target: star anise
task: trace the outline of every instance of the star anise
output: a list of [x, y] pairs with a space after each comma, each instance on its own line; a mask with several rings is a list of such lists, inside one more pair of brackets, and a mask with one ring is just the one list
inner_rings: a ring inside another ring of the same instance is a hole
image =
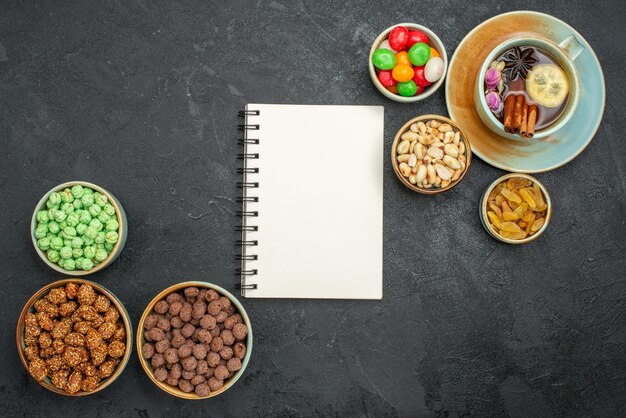
[[505, 68], [504, 72], [508, 72], [510, 76], [510, 80], [513, 81], [519, 78], [525, 79], [532, 66], [536, 64], [538, 61], [534, 56], [534, 50], [531, 48], [522, 49], [521, 47], [515, 47], [503, 56], [503, 60], [505, 63]]

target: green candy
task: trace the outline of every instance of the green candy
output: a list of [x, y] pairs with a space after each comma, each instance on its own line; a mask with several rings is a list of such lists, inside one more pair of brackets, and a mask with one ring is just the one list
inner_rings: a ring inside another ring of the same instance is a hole
[[422, 42], [417, 42], [409, 49], [408, 54], [409, 61], [415, 66], [422, 66], [426, 64], [430, 57], [430, 47], [426, 43]]
[[88, 246], [84, 248], [83, 252], [83, 256], [88, 259], [92, 259], [95, 257], [96, 251], [96, 247], [94, 246]]
[[54, 234], [58, 234], [60, 230], [59, 224], [55, 221], [51, 221], [46, 225], [48, 225], [48, 229], [50, 233]]
[[119, 229], [119, 225], [117, 220], [116, 219], [112, 219], [106, 222], [105, 230], [110, 231], [116, 231]]
[[72, 251], [72, 257], [75, 259], [77, 259], [83, 256], [84, 252], [82, 248], [73, 248]]
[[94, 257], [96, 261], [101, 262], [105, 260], [108, 256], [108, 254], [106, 250], [102, 248], [98, 249], [97, 249]]
[[72, 259], [66, 259], [63, 263], [63, 267], [65, 270], [72, 271], [76, 269], [76, 264], [74, 260]]
[[82, 210], [82, 211], [79, 218], [81, 223], [88, 225], [91, 222], [92, 218], [91, 214], [86, 210]]
[[94, 199], [96, 204], [102, 208], [107, 204], [108, 204], [108, 200], [106, 196], [102, 194], [98, 194], [98, 196], [95, 195], [95, 192], [94, 195]]
[[101, 211], [101, 207], [95, 204], [91, 206], [88, 208], [90, 214], [94, 217], [96, 217]]
[[104, 212], [106, 213], [110, 216], [114, 216], [115, 214], [115, 208], [109, 203], [107, 203], [103, 208]]
[[415, 95], [417, 91], [417, 87], [416, 83], [412, 80], [410, 80], [406, 82], [398, 82], [397, 86], [398, 92], [399, 95], [407, 97], [413, 96]]
[[76, 234], [76, 229], [73, 227], [69, 226], [65, 228], [64, 228], [63, 232], [65, 233], [66, 237], [71, 238], [76, 237], [77, 233]]
[[71, 227], [75, 227], [79, 224], [80, 220], [80, 218], [78, 214], [74, 212], [70, 213], [69, 213], [66, 219], [66, 221], [67, 225]]
[[78, 235], [84, 235], [86, 230], [88, 227], [88, 226], [82, 223], [80, 223], [75, 227]]
[[94, 266], [92, 260], [88, 259], [84, 259], [82, 269], [85, 270], [91, 270]]
[[103, 228], [104, 227], [102, 223], [99, 219], [92, 219], [92, 220], [89, 225], [89, 227], [96, 229], [97, 231], [101, 231]]
[[103, 244], [106, 240], [106, 236], [104, 232], [102, 231], [101, 231], [97, 233], [95, 240], [94, 240], [96, 244]]
[[396, 59], [392, 50], [381, 48], [374, 51], [372, 58], [372, 62], [375, 67], [381, 70], [390, 70], [394, 68], [396, 64]]
[[63, 246], [59, 252], [61, 258], [66, 259], [70, 259], [72, 256], [72, 248], [69, 246]]
[[67, 215], [64, 211], [60, 210], [56, 210], [54, 214], [54, 220], [60, 223], [66, 220]]
[[106, 212], [102, 211], [101, 211], [97, 218], [99, 220], [104, 224], [106, 224], [107, 221], [111, 219], [111, 215], [110, 217]]
[[95, 239], [84, 236], [82, 237], [84, 245], [89, 246], [94, 244], [94, 240]]
[[48, 215], [48, 211], [43, 210], [38, 212], [37, 213], [36, 218], [37, 222], [42, 223], [48, 223], [50, 219]]
[[114, 244], [118, 241], [119, 237], [118, 233], [114, 231], [109, 231], [111, 232], [106, 233], [105, 239], [107, 244]]
[[93, 195], [94, 191], [92, 189], [88, 188], [84, 188], [84, 195]]
[[[85, 207], [89, 207], [93, 205], [94, 203], [94, 199], [92, 194], [91, 193], [89, 194], [85, 192], [81, 198], [81, 200], [84, 208]], [[85, 189], [88, 190], [90, 189]]]
[[46, 225], [47, 224], [39, 224], [35, 230], [34, 234], [37, 239], [45, 238], [48, 233], [48, 229]]
[[72, 239], [67, 237], [66, 236], [63, 240], [64, 246], [69, 247], [71, 247]]
[[89, 227], [87, 227], [84, 236], [91, 239], [96, 239], [98, 232], [95, 228]]
[[60, 256], [58, 252], [59, 251], [53, 250], [55, 249], [51, 249], [47, 251], [46, 255], [49, 261], [53, 263], [57, 263], [59, 260]]
[[58, 208], [54, 207], [47, 210], [49, 220], [53, 220], [57, 209]]
[[82, 238], [78, 237], [76, 237], [71, 240], [71, 247], [74, 248], [82, 248], [83, 244], [83, 242]]
[[49, 196], [47, 204], [51, 205], [47, 207], [51, 208], [57, 206], [60, 204], [62, 199], [60, 194], [56, 192], [52, 192]]
[[60, 193], [62, 202], [66, 203], [70, 203], [73, 202], [74, 198], [69, 188], [67, 188]]
[[39, 239], [37, 243], [39, 249], [43, 251], [47, 251], [49, 249], [50, 245], [50, 240], [48, 237], [44, 237], [40, 239]]
[[63, 221], [59, 223], [59, 226], [61, 230], [65, 229], [68, 226], [66, 221]]
[[60, 209], [67, 214], [73, 213], [75, 209], [72, 203], [63, 203]]
[[82, 209], [83, 205], [81, 200], [79, 199], [75, 199], [72, 203], [72, 204], [76, 211]]
[[85, 190], [82, 186], [83, 185], [75, 185], [71, 188], [71, 192], [74, 197], [80, 199], [84, 193], [84, 189]]
[[55, 237], [51, 239], [50, 244], [50, 249], [58, 251], [64, 246], [63, 239], [59, 237]]
[[110, 243], [106, 242], [104, 248], [109, 252], [111, 252], [115, 246], [115, 244]]

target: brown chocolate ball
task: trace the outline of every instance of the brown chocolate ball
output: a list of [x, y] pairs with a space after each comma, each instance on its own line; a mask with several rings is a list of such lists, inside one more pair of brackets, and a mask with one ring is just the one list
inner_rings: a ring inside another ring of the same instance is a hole
[[209, 367], [214, 368], [218, 366], [221, 358], [218, 352], [208, 352], [206, 360], [209, 366]]
[[207, 397], [210, 393], [210, 389], [207, 383], [201, 383], [195, 387], [195, 393], [200, 397]]
[[178, 354], [179, 358], [184, 358], [189, 357], [192, 353], [192, 346], [191, 346], [188, 344], [182, 344], [178, 349]]
[[220, 365], [215, 368], [214, 377], [218, 379], [219, 380], [223, 380], [227, 378], [229, 373], [227, 367], [223, 365]]
[[225, 329], [220, 333], [220, 338], [223, 340], [224, 344], [229, 346], [234, 344], [235, 342], [235, 338], [231, 330]]
[[159, 314], [165, 314], [169, 309], [169, 305], [167, 301], [163, 300], [157, 302], [154, 307], [154, 311]]
[[242, 366], [240, 358], [234, 357], [227, 361], [226, 367], [230, 372], [234, 372], [240, 370]]
[[206, 377], [202, 375], [196, 375], [190, 379], [190, 383], [195, 386], [206, 382]]
[[144, 322], [144, 329], [149, 330], [156, 326], [159, 317], [155, 314], [149, 314], [146, 318]]
[[216, 327], [217, 326], [217, 322], [214, 316], [213, 316], [206, 314], [200, 320], [199, 325], [204, 329], [212, 329]]
[[165, 351], [164, 355], [165, 361], [169, 364], [173, 364], [178, 362], [179, 361], [178, 350], [175, 348], [169, 348]]
[[188, 380], [189, 380], [195, 376], [196, 374], [195, 370], [182, 370], [182, 378]]
[[155, 348], [156, 352], [160, 353], [164, 353], [165, 351], [171, 347], [171, 345], [170, 340], [164, 339], [160, 341], [159, 341], [155, 344]]
[[183, 297], [181, 294], [174, 292], [176, 293], [170, 293], [166, 298], [166, 300], [170, 305], [176, 302], [182, 302], [184, 298]]
[[195, 328], [193, 325], [189, 324], [185, 324], [182, 328], [181, 330], [181, 334], [185, 337], [187, 338], [192, 336], [195, 330]]
[[209, 377], [208, 383], [209, 387], [212, 391], [216, 391], [222, 388], [224, 383], [223, 384], [223, 380], [219, 380], [214, 376], [210, 378]]
[[184, 292], [185, 297], [197, 297], [200, 292], [198, 288], [196, 287], [189, 287], [185, 289]]
[[160, 317], [157, 322], [157, 323], [156, 327], [166, 332], [171, 330], [171, 325], [170, 320], [164, 317]]
[[218, 299], [220, 301], [223, 310], [227, 309], [231, 306], [231, 302], [229, 298], [224, 296], [223, 296]]
[[188, 370], [194, 370], [194, 372], [197, 365], [197, 360], [194, 356], [190, 356], [188, 357], [183, 359], [181, 363], [183, 368], [183, 369]]
[[185, 379], [179, 379], [178, 386], [183, 392], [188, 393], [192, 392], [194, 390], [194, 386], [191, 384], [189, 380]]
[[164, 357], [161, 353], [157, 353], [152, 356], [151, 360], [151, 364], [154, 370], [165, 365], [165, 361]]
[[205, 302], [201, 301], [197, 301], [193, 304], [192, 309], [192, 318], [194, 319], [198, 319], [202, 318], [205, 313], [206, 313], [207, 305]]
[[209, 289], [206, 294], [205, 296], [205, 300], [208, 302], [211, 302], [219, 299], [220, 295], [214, 290], [213, 289]]
[[163, 367], [160, 367], [154, 370], [154, 376], [156, 380], [161, 382], [166, 380], [168, 376], [168, 374], [167, 370]]
[[237, 340], [242, 340], [247, 336], [248, 330], [246, 325], [242, 323], [238, 323], [240, 324], [237, 324], [233, 327], [232, 332], [234, 336]]
[[204, 329], [200, 329], [197, 333], [197, 340], [202, 343], [207, 344], [211, 342], [213, 338], [209, 330]]
[[183, 305], [182, 302], [172, 302], [174, 303], [170, 304], [168, 312], [174, 317], [174, 316], [178, 316], [181, 310]]
[[207, 310], [209, 314], [214, 316], [218, 315], [222, 308], [221, 302], [218, 300], [214, 300], [208, 304]]
[[174, 378], [170, 376], [168, 376], [168, 377], [165, 381], [168, 385], [176, 387], [178, 386], [179, 380], [178, 378]]
[[147, 333], [152, 341], [158, 342], [165, 338], [165, 333], [164, 331], [160, 329], [155, 327], [155, 328], [150, 329]]
[[198, 375], [205, 375], [209, 369], [207, 361], [203, 359], [197, 361], [196, 372]]
[[174, 364], [173, 364], [169, 372], [169, 376], [173, 378], [178, 379], [181, 377], [182, 370], [182, 366], [178, 362]]
[[220, 351], [219, 353], [222, 359], [228, 360], [232, 358], [233, 356], [233, 349], [229, 346], [224, 346]]
[[178, 315], [180, 319], [184, 322], [188, 322], [191, 320], [192, 316], [192, 306], [189, 302], [184, 302], [182, 307], [181, 310]]
[[192, 353], [194, 357], [198, 360], [205, 359], [207, 354], [207, 351], [204, 345], [200, 344], [195, 344], [192, 350]]
[[220, 337], [216, 337], [212, 339], [210, 343], [210, 347], [213, 352], [218, 352], [222, 349], [224, 345], [222, 340]]
[[171, 343], [172, 347], [177, 348], [181, 347], [186, 341], [186, 338], [181, 334], [177, 335], [172, 337]]
[[246, 353], [246, 345], [241, 342], [237, 342], [234, 346], [233, 348], [234, 354], [237, 358], [242, 359], [245, 357]]

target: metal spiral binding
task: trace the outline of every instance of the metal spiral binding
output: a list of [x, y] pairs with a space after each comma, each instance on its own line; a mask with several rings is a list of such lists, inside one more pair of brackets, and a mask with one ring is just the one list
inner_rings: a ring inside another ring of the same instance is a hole
[[241, 224], [236, 227], [236, 230], [242, 233], [242, 238], [236, 241], [236, 245], [242, 249], [240, 253], [236, 255], [236, 260], [241, 262], [240, 268], [236, 269], [236, 273], [241, 278], [241, 282], [235, 288], [242, 290], [254, 290], [258, 288], [258, 285], [254, 283], [247, 283], [246, 278], [257, 275], [257, 269], [249, 268], [246, 267], [246, 262], [258, 260], [258, 255], [249, 253], [251, 247], [258, 247], [258, 241], [246, 239], [246, 232], [258, 232], [258, 226], [254, 225], [248, 225], [248, 218], [253, 218], [258, 217], [258, 212], [247, 208], [247, 203], [257, 203], [259, 200], [258, 196], [248, 196], [249, 190], [260, 188], [258, 182], [248, 181], [248, 174], [259, 174], [259, 168], [255, 167], [248, 167], [248, 160], [252, 160], [259, 159], [259, 154], [248, 152], [248, 145], [259, 145], [259, 139], [253, 138], [248, 138], [248, 131], [258, 131], [261, 127], [257, 124], [247, 124], [247, 116], [260, 116], [260, 110], [247, 110], [239, 112], [239, 117], [244, 118], [245, 122], [238, 125], [238, 130], [245, 132], [244, 137], [238, 140], [238, 144], [243, 146], [243, 151], [237, 155], [237, 158], [244, 161], [243, 168], [238, 168], [237, 173], [243, 175], [243, 181], [237, 182], [237, 187], [243, 191], [242, 195], [236, 199], [237, 203], [242, 203], [242, 210], [235, 212], [242, 220]]

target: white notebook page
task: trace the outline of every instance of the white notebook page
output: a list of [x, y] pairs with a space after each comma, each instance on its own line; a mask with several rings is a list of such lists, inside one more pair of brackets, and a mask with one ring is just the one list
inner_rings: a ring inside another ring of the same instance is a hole
[[259, 124], [259, 130], [247, 131], [247, 138], [259, 138], [259, 144], [248, 144], [246, 153], [259, 153], [259, 159], [247, 160], [247, 168], [259, 167], [259, 174], [247, 174], [247, 182], [258, 182], [258, 189], [247, 189], [247, 196], [259, 196], [259, 202], [246, 204], [246, 211], [258, 211], [258, 217], [246, 218], [246, 225], [258, 225], [258, 232], [244, 232], [245, 240], [256, 240], [259, 245], [245, 248], [247, 253], [259, 255], [257, 260], [244, 262], [245, 269], [258, 271], [256, 275], [243, 277], [242, 284], [257, 284], [257, 289], [241, 291], [244, 297], [279, 298], [382, 299], [383, 221], [384, 114], [381, 106], [324, 106], [249, 104], [247, 110], [260, 110], [259, 116], [247, 116], [247, 124]]

